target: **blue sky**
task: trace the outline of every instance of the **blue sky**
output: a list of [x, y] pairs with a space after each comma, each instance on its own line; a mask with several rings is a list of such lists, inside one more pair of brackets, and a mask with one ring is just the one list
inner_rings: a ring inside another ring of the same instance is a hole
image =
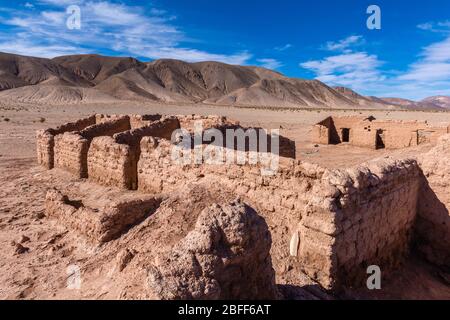
[[[366, 95], [389, 96], [418, 99], [434, 95], [450, 95], [450, 0], [411, 1], [401, 0], [342, 0], [338, 1], [322, 0], [260, 1], [252, 0], [230, 0], [223, 2], [208, 0], [157, 0], [153, 1], [77, 0], [64, 0], [10, 1], [0, 0], [0, 51], [44, 57], [81, 53], [94, 53], [118, 56], [133, 56], [145, 61], [160, 58], [174, 58], [189, 61], [215, 60], [233, 64], [256, 65], [275, 69], [291, 77], [312, 79], [316, 78], [330, 85], [344, 85]], [[377, 4], [381, 10], [381, 30], [369, 30], [366, 25], [368, 5]], [[65, 12], [69, 5], [78, 5], [81, 11], [81, 30], [69, 30], [66, 25], [69, 15]]]

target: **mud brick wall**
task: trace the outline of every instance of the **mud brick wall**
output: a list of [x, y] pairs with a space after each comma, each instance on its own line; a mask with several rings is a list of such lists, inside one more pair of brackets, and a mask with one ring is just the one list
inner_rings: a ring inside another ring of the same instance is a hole
[[[320, 144], [335, 144], [342, 143], [343, 141], [342, 129], [346, 128], [348, 129], [355, 128], [356, 124], [361, 122], [365, 118], [359, 117], [353, 117], [341, 117], [335, 118], [329, 117], [320, 122], [313, 127], [312, 132], [312, 142]], [[352, 132], [350, 130], [350, 136], [352, 136]]]
[[61, 134], [67, 132], [80, 131], [84, 129], [89, 126], [94, 125], [96, 122], [96, 116], [94, 115], [89, 117], [78, 120], [74, 122], [70, 122], [60, 126], [55, 129], [49, 129], [52, 134], [54, 135]]
[[450, 195], [448, 191], [450, 187], [450, 135], [445, 135], [439, 139], [437, 146], [430, 151], [429, 153], [419, 156], [419, 162], [423, 172], [424, 176], [422, 181], [419, 204], [419, 213], [415, 227], [416, 229], [416, 234], [415, 244], [421, 254], [432, 263], [450, 269]]
[[430, 143], [434, 145], [436, 145], [437, 144], [440, 137], [449, 133], [450, 133], [449, 128], [447, 127], [435, 127], [431, 128], [420, 128], [418, 131], [418, 144], [426, 143]]
[[134, 115], [130, 116], [130, 124], [132, 129], [134, 129], [146, 126], [150, 124], [155, 121], [161, 120], [162, 116], [157, 114], [155, 115]]
[[100, 136], [111, 136], [118, 132], [129, 129], [130, 127], [128, 115], [123, 117], [120, 117], [88, 127], [80, 132], [68, 133], [56, 136], [54, 149], [55, 153], [55, 166], [68, 171], [80, 178], [88, 178], [88, 169], [87, 160], [90, 144], [93, 138]]
[[180, 123], [180, 127], [189, 131], [190, 132], [194, 132], [194, 126], [197, 121], [201, 121], [203, 130], [206, 130], [210, 128], [217, 128], [227, 126], [239, 125], [239, 121], [230, 120], [225, 117], [221, 116], [211, 116], [189, 115], [179, 115], [175, 117], [177, 117]]
[[140, 141], [145, 136], [152, 136], [166, 138], [170, 139], [173, 131], [179, 128], [178, 118], [170, 117], [162, 120], [153, 122], [147, 126], [115, 134], [113, 138], [109, 137], [102, 137], [94, 138], [90, 147], [87, 158], [89, 179], [100, 184], [107, 186], [111, 186], [133, 190], [137, 189], [137, 164], [140, 154]]
[[374, 149], [377, 148], [377, 131], [381, 130], [380, 136], [382, 140], [385, 149], [397, 149], [417, 146], [418, 140], [417, 128], [415, 129], [408, 126], [404, 127], [400, 125], [396, 126], [391, 124], [387, 125], [383, 125], [375, 123], [370, 124], [364, 124], [364, 127], [356, 127], [351, 129], [350, 139], [350, 143], [356, 146], [370, 148]]
[[375, 149], [376, 148], [397, 149], [410, 147], [425, 143], [430, 143], [435, 144], [440, 136], [449, 133], [448, 126], [433, 127], [424, 121], [388, 121], [372, 119], [360, 117], [329, 117], [312, 127], [312, 142], [322, 144], [338, 144], [343, 142], [347, 142], [343, 135], [344, 129], [348, 129], [348, 142], [353, 145], [363, 147]]
[[[134, 129], [146, 126], [155, 121], [161, 120], [162, 116], [158, 114], [138, 115], [133, 114], [135, 115], [129, 115], [131, 129]], [[96, 122], [93, 124], [98, 124], [106, 122], [120, 118], [126, 116], [124, 115], [112, 115], [98, 114], [94, 117], [96, 118]]]
[[376, 130], [369, 128], [365, 129], [365, 127], [356, 127], [350, 130], [350, 142], [352, 145], [362, 147], [374, 149], [376, 148]]
[[321, 144], [329, 144], [329, 131], [330, 131], [329, 127], [322, 124], [318, 124], [318, 125], [313, 126], [312, 131], [312, 140], [310, 140], [314, 143]]
[[104, 114], [96, 114], [95, 116], [96, 120], [94, 124], [100, 124], [106, 122], [108, 122], [112, 120], [115, 120], [124, 116], [125, 115], [120, 115], [114, 114], [110, 115]]
[[[346, 285], [365, 286], [367, 266], [378, 265], [385, 274], [399, 265], [408, 253], [413, 231], [413, 227], [417, 212], [417, 206], [421, 176], [417, 162], [412, 159], [397, 160], [391, 159], [382, 159], [367, 163], [358, 167], [345, 170], [334, 170], [323, 176], [323, 180], [328, 183], [332, 201], [322, 202], [330, 204], [328, 208], [312, 206], [301, 222], [299, 255], [308, 274], [313, 277], [317, 275], [320, 283], [327, 283], [330, 288]], [[308, 248], [308, 244], [315, 243], [302, 240], [305, 238], [324, 239], [327, 250], [320, 241], [316, 248]], [[316, 269], [317, 263], [323, 257], [327, 269]], [[322, 270], [328, 270], [330, 278], [326, 280], [327, 274]], [[322, 257], [317, 256], [318, 251], [322, 253]]]
[[[343, 142], [343, 136], [342, 131], [344, 128], [348, 129], [352, 129], [358, 126], [358, 124], [362, 122], [365, 119], [362, 117], [347, 116], [349, 117], [340, 117], [332, 118], [332, 125], [330, 129], [330, 141], [333, 145], [335, 143], [339, 143]], [[350, 130], [350, 141], [352, 141], [353, 135], [352, 130]]]
[[[420, 170], [416, 162], [410, 159], [402, 160], [384, 159], [346, 170], [330, 170], [314, 165], [293, 160], [282, 162], [276, 176], [261, 176], [260, 166], [242, 165], [178, 165], [171, 160], [171, 146], [169, 142], [145, 137], [141, 143], [141, 157], [138, 164], [139, 190], [152, 193], [169, 192], [182, 188], [187, 183], [205, 182], [218, 184], [236, 193], [261, 212], [270, 226], [275, 247], [284, 249], [271, 252], [280, 261], [276, 268], [283, 268], [283, 264], [294, 268], [294, 272], [303, 271], [327, 289], [337, 289], [344, 284], [361, 285], [369, 265], [379, 265], [385, 273], [399, 265], [409, 250], [410, 240], [417, 211], [417, 205], [420, 182]], [[289, 255], [295, 256], [295, 263], [290, 260]]]
[[139, 146], [142, 138], [146, 136], [150, 136], [162, 138], [170, 140], [174, 131], [180, 128], [179, 120], [175, 117], [167, 117], [162, 120], [153, 122], [146, 126], [133, 129], [115, 134], [114, 138], [117, 143], [126, 144], [133, 146]]
[[54, 155], [55, 167], [58, 168], [63, 169], [71, 173], [78, 178], [87, 178], [87, 158], [86, 156], [89, 149], [89, 141], [76, 133], [64, 133], [55, 137]]
[[84, 118], [74, 122], [70, 122], [60, 126], [55, 129], [39, 130], [36, 133], [36, 144], [37, 158], [38, 164], [42, 165], [47, 169], [52, 169], [54, 166], [54, 137], [59, 134], [65, 133], [66, 132], [79, 131], [91, 125], [95, 124], [95, 116], [89, 116], [91, 117]]
[[397, 149], [411, 147], [418, 145], [418, 135], [417, 130], [411, 130], [408, 128], [404, 129], [398, 128], [391, 128], [384, 131], [383, 138], [384, 144], [386, 149]]
[[103, 136], [112, 136], [117, 133], [124, 131], [131, 130], [130, 121], [130, 116], [120, 116], [111, 120], [100, 123], [86, 128], [80, 131], [80, 135], [84, 138], [90, 141], [91, 140], [96, 137]]
[[131, 147], [127, 145], [118, 143], [111, 137], [106, 136], [94, 138], [90, 146], [87, 157], [87, 164], [89, 180], [93, 181], [105, 186], [110, 186], [128, 189], [136, 189], [137, 185], [136, 176], [136, 157], [135, 153]]
[[67, 196], [56, 190], [49, 190], [46, 195], [45, 203], [47, 215], [51, 218], [57, 219], [60, 223], [84, 236], [89, 240], [96, 243], [104, 243], [116, 239], [134, 225], [144, 220], [145, 218], [154, 213], [161, 203], [161, 199], [150, 196], [115, 202], [103, 208], [93, 208], [85, 207], [81, 201], [71, 200]]
[[407, 121], [374, 121], [370, 126], [375, 132], [378, 130], [382, 130], [382, 139], [386, 149], [397, 149], [410, 147], [418, 145], [418, 130], [422, 127], [426, 127], [425, 122]]
[[289, 258], [289, 245], [292, 235], [297, 228], [306, 206], [311, 199], [313, 193], [321, 194], [320, 178], [327, 170], [316, 165], [289, 159], [280, 159], [280, 168], [275, 176], [261, 176], [261, 165], [237, 165], [233, 164], [225, 165], [199, 165], [191, 164], [183, 166], [172, 161], [171, 156], [172, 145], [167, 141], [146, 137], [141, 140], [141, 156], [138, 165], [138, 190], [142, 192], [155, 193], [164, 193], [182, 189], [190, 183], [202, 183], [218, 185], [225, 190], [230, 190], [240, 196], [250, 205], [255, 208], [263, 215], [270, 227], [273, 241], [272, 256], [278, 258], [275, 267], [281, 274], [286, 268], [294, 267], [293, 273], [300, 274], [302, 266]]
[[48, 169], [52, 169], [54, 166], [54, 136], [47, 130], [40, 130], [36, 132], [36, 142], [37, 160], [38, 164]]

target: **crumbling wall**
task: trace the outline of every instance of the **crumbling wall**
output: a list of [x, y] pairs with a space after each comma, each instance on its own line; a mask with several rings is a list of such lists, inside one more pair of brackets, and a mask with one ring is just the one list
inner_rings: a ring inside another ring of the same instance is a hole
[[96, 117], [95, 115], [80, 119], [74, 122], [70, 122], [60, 126], [55, 129], [49, 129], [51, 133], [51, 134], [55, 135], [60, 134], [67, 132], [80, 131], [84, 129], [89, 126], [94, 125], [96, 122]]
[[[81, 177], [88, 177], [101, 184], [139, 190], [155, 194], [173, 192], [191, 184], [202, 183], [233, 191], [264, 216], [271, 229], [275, 245], [272, 251], [278, 271], [284, 267], [294, 268], [294, 272], [303, 271], [327, 289], [339, 289], [342, 285], [363, 286], [367, 277], [366, 273], [368, 265], [379, 265], [384, 274], [399, 265], [408, 253], [413, 230], [416, 230], [415, 242], [422, 253], [431, 261], [440, 265], [449, 266], [449, 218], [448, 175], [450, 171], [447, 154], [450, 150], [450, 135], [440, 139], [438, 146], [428, 154], [418, 157], [424, 176], [416, 160], [384, 158], [347, 169], [325, 169], [315, 165], [280, 157], [279, 166], [274, 168], [274, 175], [264, 175], [269, 167], [265, 163], [247, 164], [226, 163], [227, 148], [215, 148], [214, 152], [221, 152], [223, 161], [218, 164], [208, 163], [209, 157], [196, 160], [193, 149], [188, 149], [191, 158], [183, 164], [172, 156], [179, 151], [169, 140], [174, 130], [184, 125], [192, 134], [194, 117], [183, 119], [165, 117], [146, 126], [121, 132], [124, 127], [131, 128], [129, 117], [119, 117], [85, 129], [79, 134], [75, 132], [58, 135], [54, 138], [55, 166], [65, 168]], [[123, 205], [123, 209], [108, 209], [103, 217], [88, 208], [74, 206], [69, 200], [53, 194], [50, 198], [49, 211], [68, 212], [63, 219], [86, 234], [94, 234], [93, 238], [108, 241], [124, 230], [133, 221], [121, 217], [129, 203]], [[383, 127], [383, 142], [387, 148], [392, 145], [388, 137], [395, 135], [397, 128], [373, 121], [363, 121], [364, 127], [351, 128], [355, 118], [349, 118], [337, 124], [338, 128], [351, 127], [350, 138], [357, 144], [377, 145], [378, 128]], [[413, 145], [416, 123], [402, 124], [411, 130], [402, 131], [401, 140], [396, 145]], [[214, 128], [223, 128], [229, 125], [226, 120], [206, 117]], [[87, 218], [94, 215], [93, 225], [79, 226], [79, 220], [74, 220], [76, 215]], [[41, 139], [51, 145], [52, 135], [48, 136], [43, 132]], [[259, 154], [253, 152], [236, 152], [246, 158]], [[210, 146], [201, 144], [202, 156]], [[111, 137], [95, 135], [111, 134], [114, 129], [118, 132]], [[42, 162], [46, 161], [44, 148], [41, 156]], [[142, 217], [140, 212], [131, 216]], [[342, 138], [335, 127], [335, 134]], [[436, 135], [444, 132], [437, 130]], [[209, 154], [216, 160], [215, 154]], [[106, 230], [121, 230], [112, 232]]]
[[267, 223], [251, 208], [239, 201], [224, 205], [214, 205], [202, 211], [193, 229], [168, 252], [156, 259], [159, 263], [149, 268], [149, 285], [153, 298], [170, 300], [183, 299], [209, 300], [216, 299], [276, 299], [278, 295], [270, 256], [271, 238]]
[[443, 125], [435, 127], [431, 126], [425, 121], [405, 121], [377, 120], [372, 117], [367, 118], [361, 117], [329, 117], [313, 126], [312, 131], [312, 142], [322, 144], [338, 144], [346, 141], [352, 145], [374, 149], [384, 148], [389, 149], [398, 149], [416, 146], [420, 144], [427, 143], [435, 144], [440, 136], [449, 132], [448, 125]]
[[95, 124], [96, 118], [95, 116], [91, 116], [86, 118], [81, 119], [74, 122], [70, 122], [60, 126], [55, 129], [39, 130], [36, 133], [36, 140], [37, 160], [38, 164], [42, 165], [47, 169], [52, 169], [54, 166], [54, 140], [55, 136], [67, 132], [79, 131], [89, 126]]
[[142, 138], [146, 136], [150, 136], [162, 138], [170, 140], [174, 131], [180, 128], [179, 120], [175, 117], [167, 117], [162, 120], [153, 122], [146, 126], [118, 133], [114, 135], [114, 138], [117, 143], [126, 144], [133, 146], [139, 146]]
[[419, 210], [418, 218], [415, 226], [416, 230], [416, 236], [415, 243], [420, 253], [431, 262], [443, 267], [450, 268], [450, 199], [449, 191], [450, 185], [450, 135], [445, 135], [439, 139], [437, 146], [428, 153], [419, 156], [419, 161], [424, 175], [422, 180], [418, 212]]
[[79, 132], [67, 133], [56, 136], [54, 149], [55, 153], [55, 166], [68, 171], [80, 178], [88, 178], [88, 152], [92, 139], [99, 136], [111, 136], [119, 132], [130, 129], [129, 116], [123, 116], [88, 127]]
[[193, 132], [194, 130], [195, 123], [201, 121], [202, 127], [204, 131], [210, 128], [217, 128], [229, 126], [235, 126], [239, 125], [239, 122], [230, 120], [223, 116], [211, 116], [189, 115], [180, 115], [176, 116], [179, 120], [181, 128], [190, 131], [188, 132]]
[[344, 129], [350, 129], [350, 142], [351, 142], [354, 135], [353, 133], [353, 129], [357, 127], [359, 122], [360, 124], [364, 119], [363, 117], [350, 116], [346, 117], [333, 117], [332, 120], [333, 127], [330, 129], [335, 132], [334, 135], [335, 136], [332, 140], [332, 144], [345, 142], [344, 141], [343, 132]]
[[323, 144], [329, 144], [329, 128], [325, 126], [321, 125], [314, 125], [312, 129], [312, 143]]
[[36, 132], [36, 140], [37, 160], [38, 164], [48, 169], [52, 169], [54, 166], [54, 136], [47, 130], [40, 130]]
[[119, 118], [124, 116], [125, 115], [121, 115], [113, 114], [112, 115], [106, 114], [96, 114], [95, 116], [96, 120], [94, 124], [101, 124], [105, 122], [109, 122], [109, 121], [118, 119]]
[[450, 133], [449, 128], [446, 126], [440, 126], [442, 127], [424, 128], [420, 128], [418, 131], [418, 144], [429, 143], [433, 144], [433, 145], [437, 144], [440, 137], [449, 133]]
[[[155, 193], [167, 193], [183, 189], [190, 183], [203, 183], [209, 185], [220, 186], [220, 189], [229, 190], [240, 196], [263, 216], [271, 228], [273, 243], [272, 255], [277, 264], [275, 269], [282, 270], [289, 266], [294, 268], [294, 272], [300, 273], [302, 268], [300, 264], [293, 265], [289, 258], [289, 243], [292, 235], [297, 227], [306, 206], [316, 192], [320, 192], [321, 188], [315, 186], [319, 183], [322, 176], [327, 170], [316, 165], [290, 159], [280, 158], [279, 168], [273, 176], [263, 176], [264, 170], [269, 167], [262, 164], [253, 165], [221, 164], [197, 164], [190, 162], [185, 165], [180, 164], [172, 159], [173, 145], [168, 141], [146, 137], [141, 140], [141, 155], [138, 165], [138, 190], [142, 192]], [[251, 153], [245, 153], [247, 157]], [[200, 146], [204, 148], [209, 146]]]
[[[131, 129], [134, 129], [146, 126], [155, 121], [161, 120], [162, 116], [158, 114], [154, 114], [142, 115], [132, 114], [134, 115], [129, 115]], [[124, 117], [124, 115], [113, 115], [97, 114], [96, 117], [96, 124], [98, 124]]]
[[90, 146], [87, 157], [88, 179], [105, 186], [110, 186], [128, 189], [136, 189], [137, 180], [136, 165], [136, 155], [132, 148], [125, 144], [120, 144], [116, 142], [114, 138], [105, 136], [94, 138]]
[[141, 128], [142, 127], [147, 126], [150, 124], [155, 121], [161, 120], [162, 116], [157, 114], [153, 115], [131, 115], [130, 117], [130, 121], [131, 129]]
[[[176, 191], [187, 182], [200, 182], [219, 183], [228, 189], [233, 190], [251, 204], [260, 209], [269, 224], [274, 220], [273, 240], [277, 247], [285, 250], [271, 253], [281, 261], [286, 261], [288, 253], [298, 258], [298, 263], [294, 267], [302, 270], [326, 288], [335, 289], [343, 285], [364, 285], [361, 281], [366, 274], [367, 266], [378, 265], [386, 272], [401, 263], [408, 252], [412, 228], [417, 211], [417, 204], [420, 179], [420, 171], [415, 161], [410, 159], [401, 160], [383, 159], [353, 169], [337, 170], [329, 170], [313, 165], [296, 161], [281, 163], [276, 175], [267, 177], [261, 175], [261, 165], [228, 165], [194, 164], [184, 165], [176, 164], [171, 157], [173, 148], [169, 142], [144, 137], [141, 144], [141, 158], [138, 164], [139, 180], [139, 191], [155, 193]], [[280, 232], [284, 227], [287, 232]]]
[[377, 145], [376, 144], [376, 137], [377, 131], [376, 129], [372, 129], [369, 127], [355, 127], [351, 129], [350, 138], [350, 142], [351, 144], [356, 146], [374, 149], [376, 149]]
[[144, 197], [137, 199], [112, 203], [103, 208], [93, 208], [85, 207], [81, 201], [71, 200], [67, 196], [56, 190], [48, 190], [45, 201], [47, 215], [51, 218], [57, 219], [60, 223], [84, 236], [90, 241], [100, 243], [107, 242], [115, 239], [134, 225], [140, 222], [154, 212], [159, 206], [161, 199], [152, 197]]
[[140, 154], [140, 142], [143, 137], [148, 136], [152, 136], [170, 139], [174, 130], [179, 129], [179, 123], [177, 118], [173, 117], [169, 117], [162, 120], [153, 122], [149, 125], [142, 127], [115, 134], [113, 138], [109, 137], [102, 137], [94, 138], [89, 150], [87, 158], [89, 179], [106, 186], [112, 186], [127, 189], [137, 189], [137, 164]]
[[87, 178], [87, 155], [89, 148], [90, 142], [77, 133], [64, 133], [55, 137], [54, 154], [55, 167], [58, 168], [63, 169], [71, 173], [78, 178]]
[[117, 133], [124, 131], [131, 130], [130, 121], [130, 116], [119, 116], [121, 117], [114, 118], [108, 121], [101, 122], [101, 123], [90, 126], [80, 131], [80, 135], [84, 138], [90, 141], [91, 140], [96, 137], [103, 136], [112, 136]]
[[[318, 207], [312, 206], [308, 211], [301, 223], [299, 256], [309, 276], [320, 275], [322, 268], [314, 270], [318, 260], [310, 257], [316, 257], [319, 250], [306, 248], [308, 243], [319, 243], [318, 249], [322, 244], [316, 239], [324, 239], [327, 249], [321, 251], [327, 259], [331, 249], [331, 255], [326, 266], [330, 273], [329, 282], [323, 277], [321, 283], [328, 284], [324, 287], [339, 287], [343, 285], [365, 286], [367, 267], [371, 265], [376, 265], [380, 267], [384, 274], [399, 265], [408, 253], [414, 223], [416, 216], [420, 182], [420, 170], [415, 160], [411, 159], [396, 160], [392, 159], [381, 159], [348, 170], [334, 170], [323, 176], [323, 180], [330, 185], [331, 202], [327, 200]], [[310, 239], [315, 238], [313, 242], [303, 241], [305, 237]], [[329, 205], [325, 212], [323, 204]]]
[[389, 149], [398, 149], [416, 146], [418, 145], [418, 132], [419, 128], [423, 128], [427, 126], [425, 122], [410, 121], [377, 121], [372, 122], [372, 127], [375, 131], [380, 130], [383, 132], [381, 137], [383, 141], [384, 148]]

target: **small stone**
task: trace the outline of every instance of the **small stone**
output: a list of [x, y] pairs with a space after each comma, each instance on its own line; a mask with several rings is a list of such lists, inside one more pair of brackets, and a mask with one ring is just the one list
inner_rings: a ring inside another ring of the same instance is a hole
[[14, 243], [15, 249], [15, 254], [23, 254], [29, 251], [29, 248], [25, 247], [19, 243]]
[[19, 241], [19, 243], [20, 243], [22, 244], [27, 242], [30, 241], [30, 238], [24, 235], [22, 235]]
[[135, 256], [135, 252], [128, 249], [124, 249], [126, 250], [122, 250], [117, 256], [117, 266], [120, 272], [124, 270], [129, 263], [133, 258]]
[[39, 220], [44, 218], [45, 216], [44, 212], [42, 211], [38, 211], [40, 212], [36, 212], [34, 215], [34, 218]]

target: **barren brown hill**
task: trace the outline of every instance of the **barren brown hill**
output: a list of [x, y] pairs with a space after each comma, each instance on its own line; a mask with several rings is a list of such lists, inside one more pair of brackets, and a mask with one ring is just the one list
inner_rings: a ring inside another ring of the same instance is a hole
[[29, 57], [4, 53], [0, 53], [0, 90], [4, 90], [21, 87], [29, 85], [33, 85], [55, 79], [69, 85], [78, 86], [88, 86], [89, 82], [77, 76], [62, 66], [48, 59]]
[[103, 56], [86, 54], [88, 55], [75, 55], [56, 57], [51, 61], [69, 70], [78, 76], [94, 84], [97, 84], [113, 75], [117, 74], [129, 69], [143, 65], [144, 64], [133, 58], [109, 57]]
[[340, 87], [332, 88], [319, 81], [289, 78], [277, 72], [259, 67], [231, 65], [218, 62], [205, 62], [191, 63], [169, 59], [163, 59], [150, 62], [141, 62], [131, 57], [109, 57], [97, 55], [74, 55], [58, 57], [51, 59], [28, 57], [4, 53], [0, 54], [0, 98], [25, 102], [39, 102], [49, 104], [108, 101], [112, 100], [153, 101], [176, 103], [198, 103], [260, 107], [350, 109], [390, 109], [407, 107], [441, 109], [437, 103], [414, 103], [405, 105], [393, 99], [381, 99], [363, 96], [347, 88]]
[[369, 97], [361, 95], [351, 89], [344, 87], [334, 87], [334, 91], [335, 90], [345, 96], [349, 99], [355, 102], [362, 107], [367, 108], [372, 106], [377, 106], [380, 108], [393, 108], [394, 106], [401, 107], [403, 106], [392, 103], [386, 100], [375, 97]]
[[[411, 100], [398, 98], [379, 98], [387, 103], [388, 103], [408, 109], [417, 110], [444, 110], [444, 107], [435, 102], [431, 100], [432, 98], [425, 99], [421, 101], [416, 102]], [[450, 109], [450, 105], [449, 103], [449, 107]]]
[[48, 104], [62, 104], [91, 103], [111, 102], [116, 100], [114, 97], [97, 90], [90, 88], [79, 87], [64, 85], [47, 85], [43, 83], [41, 84], [33, 85], [21, 87], [0, 92], [0, 99], [25, 103], [29, 103], [38, 102]]
[[450, 109], [450, 97], [448, 96], [433, 96], [435, 97], [430, 97], [423, 100], [420, 102], [423, 103], [432, 104], [445, 109]]

